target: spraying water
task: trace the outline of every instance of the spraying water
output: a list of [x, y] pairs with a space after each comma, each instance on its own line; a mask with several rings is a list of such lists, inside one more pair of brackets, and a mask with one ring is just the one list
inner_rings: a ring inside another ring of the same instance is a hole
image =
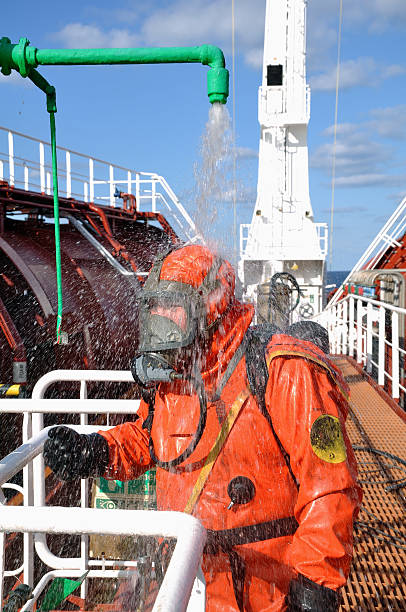
[[213, 236], [213, 226], [223, 224], [227, 227], [224, 217], [227, 210], [227, 202], [230, 202], [233, 187], [232, 174], [232, 163], [233, 143], [230, 118], [226, 105], [215, 103], [210, 107], [208, 120], [202, 137], [200, 151], [200, 158], [194, 169], [195, 182], [194, 193], [196, 212], [196, 224], [199, 232], [203, 237], [207, 245], [218, 252], [230, 250], [224, 242]]

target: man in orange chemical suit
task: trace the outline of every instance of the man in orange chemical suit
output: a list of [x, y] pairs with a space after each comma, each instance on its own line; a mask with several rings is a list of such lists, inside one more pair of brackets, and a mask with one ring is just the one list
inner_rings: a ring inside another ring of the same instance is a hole
[[[157, 466], [157, 509], [189, 512], [200, 519], [209, 532], [202, 565], [206, 581], [208, 612], [248, 611], [331, 612], [339, 609], [339, 590], [346, 582], [351, 562], [353, 522], [362, 497], [356, 482], [356, 463], [344, 426], [348, 408], [345, 381], [316, 343], [276, 332], [262, 351], [267, 363], [263, 399], [247, 373], [249, 327], [253, 316], [253, 306], [239, 303], [234, 296], [235, 276], [230, 265], [203, 246], [184, 246], [156, 259], [140, 300], [140, 350], [132, 366], [135, 379], [146, 389], [137, 420], [86, 437], [61, 426], [51, 430], [44, 451], [45, 460], [62, 479], [101, 475], [107, 478], [131, 481], [153, 466]], [[252, 379], [260, 371], [260, 355], [250, 375]]]

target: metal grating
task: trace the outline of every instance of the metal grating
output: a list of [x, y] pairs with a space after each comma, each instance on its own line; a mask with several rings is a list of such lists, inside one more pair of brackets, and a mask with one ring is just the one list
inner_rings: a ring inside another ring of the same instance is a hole
[[[356, 453], [359, 469], [359, 478], [364, 491], [363, 505], [355, 527], [354, 540], [354, 558], [351, 573], [343, 597], [342, 611], [382, 611], [404, 612], [406, 608], [406, 527], [405, 523], [406, 501], [406, 423], [391, 407], [389, 398], [386, 402], [382, 393], [378, 393], [368, 377], [359, 371], [348, 358], [338, 357], [333, 360], [343, 373], [351, 389], [351, 410], [347, 422], [347, 430]], [[400, 461], [389, 455], [399, 457]]]

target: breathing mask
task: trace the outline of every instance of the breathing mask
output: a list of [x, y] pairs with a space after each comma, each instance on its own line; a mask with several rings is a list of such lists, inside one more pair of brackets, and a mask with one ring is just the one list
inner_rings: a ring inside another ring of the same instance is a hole
[[[176, 372], [174, 365], [177, 356], [183, 353], [188, 354], [186, 347], [197, 348], [197, 341], [204, 338], [219, 321], [220, 317], [208, 322], [208, 298], [219, 286], [219, 281], [216, 277], [224, 261], [215, 257], [212, 265], [198, 289], [189, 283], [159, 278], [166, 254], [157, 258], [146, 282], [139, 300], [139, 326], [140, 332], [139, 349], [132, 363], [132, 371], [135, 381], [144, 388], [150, 388], [162, 382], [169, 382], [183, 378], [190, 379], [190, 372], [183, 370], [183, 375]], [[189, 351], [188, 358], [193, 358]]]

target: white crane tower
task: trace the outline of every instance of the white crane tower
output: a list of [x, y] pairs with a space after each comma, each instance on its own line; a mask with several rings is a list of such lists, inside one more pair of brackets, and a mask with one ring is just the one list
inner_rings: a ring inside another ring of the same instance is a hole
[[295, 320], [308, 317], [321, 311], [324, 265], [327, 248], [327, 225], [314, 222], [309, 193], [307, 131], [310, 114], [310, 89], [306, 82], [306, 0], [267, 0], [266, 7], [265, 34], [262, 84], [259, 88], [258, 110], [260, 136], [257, 199], [251, 223], [240, 226], [240, 249], [239, 276], [243, 286], [245, 299], [257, 302], [261, 293], [261, 288], [265, 287], [275, 273], [289, 273], [295, 277], [300, 287], [299, 306], [295, 312]]

